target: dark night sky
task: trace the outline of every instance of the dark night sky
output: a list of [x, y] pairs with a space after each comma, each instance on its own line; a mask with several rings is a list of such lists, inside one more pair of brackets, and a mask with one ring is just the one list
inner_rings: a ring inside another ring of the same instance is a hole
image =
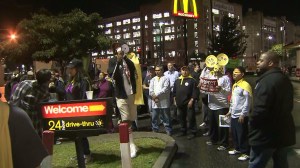
[[[21, 19], [25, 18], [29, 18], [31, 14], [38, 10], [42, 7], [50, 11], [51, 13], [56, 14], [62, 12], [67, 12], [74, 8], [78, 8], [82, 9], [85, 13], [98, 12], [103, 17], [109, 17], [120, 14], [136, 11], [138, 10], [140, 5], [144, 3], [154, 3], [161, 0], [0, 0], [0, 29], [13, 28]], [[288, 20], [292, 21], [300, 26], [300, 0], [229, 0], [243, 4], [244, 12], [248, 7], [252, 7], [255, 10], [263, 10], [267, 14], [275, 16], [282, 15], [286, 15]]]

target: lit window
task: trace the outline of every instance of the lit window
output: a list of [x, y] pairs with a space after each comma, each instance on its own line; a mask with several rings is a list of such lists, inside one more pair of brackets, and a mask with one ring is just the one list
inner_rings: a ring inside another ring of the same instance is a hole
[[119, 29], [115, 29], [114, 32], [116, 33], [120, 33], [120, 30]]
[[174, 24], [174, 19], [171, 19], [171, 20], [170, 24]]
[[119, 20], [116, 24], [118, 26], [120, 26], [122, 24]]
[[171, 33], [171, 27], [165, 27], [165, 33]]
[[167, 41], [173, 41], [175, 39], [175, 35], [166, 35], [164, 40]]
[[170, 13], [169, 12], [165, 12], [164, 15], [164, 17], [169, 17], [170, 15]]
[[148, 16], [146, 14], [145, 16], [145, 21], [149, 20], [148, 19]]
[[196, 23], [194, 23], [194, 29], [198, 29], [198, 24]]
[[242, 26], [242, 30], [246, 30], [246, 26]]
[[107, 28], [112, 27], [112, 23], [109, 23], [107, 24], [106, 25]]
[[127, 32], [128, 30], [128, 28], [123, 28], [123, 32]]
[[130, 19], [126, 19], [124, 20], [123, 21], [123, 25], [130, 24]]
[[218, 15], [219, 14], [219, 10], [217, 9], [212, 9], [212, 13]]
[[193, 42], [195, 43], [195, 47], [198, 47], [198, 41]]
[[218, 25], [217, 24], [214, 28], [215, 31], [220, 31], [220, 26]]
[[153, 19], [157, 19], [162, 18], [162, 14], [160, 13], [158, 14], [153, 14]]
[[133, 23], [137, 23], [140, 22], [140, 18], [133, 18], [132, 21]]
[[140, 31], [136, 31], [138, 32], [133, 32], [133, 37], [140, 37], [141, 36]]
[[140, 25], [136, 25], [138, 26], [132, 26], [132, 29], [135, 30], [139, 30], [140, 29]]
[[98, 25], [98, 28], [102, 28], [100, 29], [104, 28], [104, 25]]
[[121, 39], [121, 35], [120, 34], [116, 34], [118, 35], [115, 35], [115, 39]]
[[233, 18], [234, 18], [234, 14], [228, 13], [228, 17]]
[[198, 38], [198, 32], [194, 32], [194, 38]]
[[156, 34], [160, 34], [161, 32], [161, 31], [158, 27], [157, 29], [153, 29], [153, 32], [151, 33]]
[[109, 29], [105, 31], [105, 34], [111, 34], [111, 29]]
[[125, 33], [124, 35], [123, 33], [123, 38], [126, 39], [131, 38], [131, 34], [129, 33]]
[[132, 41], [128, 41], [127, 44], [130, 45], [135, 45], [135, 41], [134, 40]]
[[175, 51], [172, 51], [170, 56], [175, 57], [176, 53]]

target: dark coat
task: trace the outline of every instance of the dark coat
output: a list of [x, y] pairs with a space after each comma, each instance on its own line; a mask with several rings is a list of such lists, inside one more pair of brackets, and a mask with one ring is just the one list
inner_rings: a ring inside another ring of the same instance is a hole
[[[114, 83], [115, 95], [117, 98], [126, 99], [128, 98], [125, 90], [123, 76], [123, 65], [122, 61], [120, 61], [118, 62], [116, 57], [109, 59], [108, 75], [109, 74], [110, 74], [114, 80]], [[130, 72], [130, 81], [132, 86], [133, 94], [137, 93], [136, 92], [136, 70], [133, 62], [130, 60], [125, 56], [123, 59], [126, 63]]]
[[279, 68], [273, 68], [262, 75], [257, 81], [254, 91], [254, 97], [253, 110], [249, 116], [249, 145], [254, 146], [275, 147], [274, 148], [290, 146], [295, 144], [295, 127], [292, 115], [293, 103], [293, 87], [289, 78], [283, 74]]
[[199, 90], [197, 87], [197, 81], [193, 78], [184, 78], [183, 81], [180, 79], [176, 79], [174, 86], [174, 91], [173, 89], [174, 97], [176, 97], [176, 102], [177, 106], [184, 106], [188, 104], [191, 98], [195, 99], [193, 100], [198, 100], [199, 96]]

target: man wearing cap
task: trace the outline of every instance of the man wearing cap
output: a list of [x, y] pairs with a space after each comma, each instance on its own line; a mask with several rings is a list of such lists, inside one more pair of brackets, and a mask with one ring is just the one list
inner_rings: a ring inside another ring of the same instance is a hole
[[[181, 76], [175, 81], [174, 88], [173, 93], [174, 91], [174, 102], [177, 107], [179, 114], [179, 118], [181, 126], [181, 132], [178, 136], [184, 136], [188, 133], [187, 132], [189, 128], [192, 134], [187, 137], [189, 139], [193, 139], [196, 135], [197, 130], [195, 112], [194, 106], [196, 105], [195, 103], [199, 96], [199, 91], [197, 88], [197, 81], [191, 76], [189, 72], [189, 68], [187, 66], [183, 66], [181, 69]], [[187, 129], [187, 117], [188, 117], [188, 120], [189, 126]]]
[[132, 131], [131, 126], [133, 121], [137, 120], [137, 108], [134, 103], [136, 91], [136, 71], [134, 63], [129, 59], [119, 46], [116, 50], [116, 55], [114, 58], [110, 59], [109, 63], [108, 74], [111, 74], [112, 79], [114, 80], [114, 84], [115, 94], [117, 106], [120, 112], [122, 121], [128, 123], [129, 129], [129, 138], [130, 144], [131, 158], [136, 157], [137, 148], [133, 141]]

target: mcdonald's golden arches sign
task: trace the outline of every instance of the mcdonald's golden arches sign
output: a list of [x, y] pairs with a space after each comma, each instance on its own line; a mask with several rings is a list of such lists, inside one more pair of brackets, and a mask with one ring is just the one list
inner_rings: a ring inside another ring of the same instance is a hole
[[196, 0], [173, 0], [173, 15], [175, 16], [179, 16], [191, 18], [198, 18], [199, 16], [198, 14]]

